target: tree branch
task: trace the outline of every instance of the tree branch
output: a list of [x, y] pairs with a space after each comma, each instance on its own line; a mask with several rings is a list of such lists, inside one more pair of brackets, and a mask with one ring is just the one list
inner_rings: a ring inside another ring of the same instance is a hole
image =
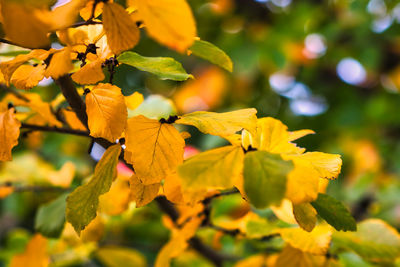
[[70, 27], [74, 27], [73, 28], [82, 26], [87, 25], [103, 24], [102, 23], [101, 21], [87, 20], [88, 21], [83, 21], [77, 22], [71, 25]]
[[29, 129], [35, 131], [54, 132], [68, 134], [76, 135], [81, 136], [89, 137], [89, 132], [85, 131], [70, 129], [66, 128], [62, 128], [47, 126], [34, 125], [32, 124], [22, 123], [21, 126], [21, 128], [25, 129]]
[[64, 96], [67, 101], [76, 114], [80, 121], [88, 128], [88, 118], [86, 112], [86, 108], [85, 104], [78, 93], [72, 80], [70, 76], [68, 75], [64, 75], [54, 81], [59, 85]]

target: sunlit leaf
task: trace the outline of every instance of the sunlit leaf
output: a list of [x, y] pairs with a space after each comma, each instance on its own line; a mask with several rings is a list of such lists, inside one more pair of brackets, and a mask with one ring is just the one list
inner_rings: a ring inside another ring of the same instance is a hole
[[101, 59], [99, 59], [87, 64], [80, 69], [71, 76], [71, 77], [76, 83], [83, 84], [94, 84], [105, 79], [105, 76], [102, 69], [102, 63], [103, 63]]
[[128, 120], [126, 132], [126, 148], [125, 159], [132, 164], [138, 177], [142, 183], [146, 185], [158, 183], [169, 174], [175, 171], [177, 166], [182, 163], [185, 141], [173, 125], [166, 123], [161, 123], [156, 120], [149, 119], [143, 116], [139, 115]]
[[203, 133], [215, 135], [226, 136], [234, 134], [238, 131], [245, 129], [251, 132], [254, 132], [257, 124], [257, 119], [255, 114], [257, 113], [256, 109], [249, 108], [230, 112], [220, 113], [200, 111], [187, 114], [181, 116], [179, 120], [175, 123], [195, 126], [197, 128]]
[[15, 117], [14, 108], [3, 111], [0, 110], [0, 140], [3, 140], [0, 146], [0, 161], [8, 161], [12, 160], [12, 154], [11, 152], [12, 148], [18, 144], [18, 140], [20, 133], [20, 128], [21, 124]]
[[30, 89], [37, 85], [44, 77], [45, 70], [46, 66], [42, 64], [36, 65], [38, 66], [24, 65], [20, 66], [13, 74], [11, 78], [11, 82], [16, 88], [21, 89]]
[[144, 22], [146, 30], [150, 36], [162, 44], [177, 51], [184, 52], [187, 48], [191, 46], [196, 36], [196, 27], [194, 18], [189, 5], [187, 4], [186, 0], [168, 0], [152, 1], [130, 0], [130, 4], [137, 8], [139, 18]]
[[134, 93], [128, 96], [125, 96], [125, 100], [127, 108], [131, 110], [133, 110], [137, 108], [143, 101], [144, 100], [143, 95], [137, 92], [134, 92]]
[[243, 172], [244, 178], [244, 188], [251, 204], [258, 208], [264, 208], [274, 204], [279, 206], [285, 195], [286, 191], [287, 176], [293, 167], [293, 164], [289, 161], [284, 161], [279, 155], [273, 154], [263, 151], [255, 151], [253, 152], [248, 152], [244, 159], [244, 168]]
[[279, 255], [274, 266], [289, 266], [310, 267], [325, 267], [326, 259], [326, 257], [304, 252], [298, 249], [294, 248], [289, 245], [288, 245], [284, 247], [282, 251]]
[[100, 83], [86, 94], [86, 111], [88, 115], [88, 124], [90, 131], [90, 135], [94, 137], [102, 137], [112, 142], [114, 142], [120, 137], [126, 126], [127, 114], [127, 109], [125, 105], [125, 100], [119, 87], [109, 84], [104, 84]]
[[35, 222], [35, 229], [43, 235], [47, 237], [52, 237], [54, 238], [59, 237], [64, 227], [65, 221], [65, 217], [66, 199], [69, 193], [65, 193], [50, 202], [40, 206], [36, 215]]
[[243, 158], [244, 154], [242, 148], [233, 146], [227, 146], [215, 149], [214, 149], [200, 153], [190, 158], [178, 167], [178, 173], [182, 181], [185, 190], [192, 188], [196, 189], [203, 188], [228, 188], [233, 187], [235, 177], [240, 176], [243, 166]]
[[52, 77], [53, 79], [57, 79], [63, 75], [66, 74], [73, 69], [73, 65], [71, 61], [71, 49], [67, 47], [67, 48], [61, 50], [61, 51], [54, 53], [48, 66], [44, 74], [46, 78]]
[[231, 60], [227, 54], [222, 50], [211, 43], [201, 40], [195, 40], [192, 46], [189, 48], [191, 52], [195, 55], [211, 62], [231, 72], [233, 71], [233, 64]]
[[311, 205], [315, 208], [317, 212], [320, 216], [337, 230], [350, 231], [356, 231], [357, 229], [356, 223], [354, 219], [348, 210], [341, 202], [330, 196], [325, 194], [320, 193], [315, 201], [311, 202]]
[[104, 30], [106, 34], [108, 43], [111, 49], [115, 54], [119, 54], [123, 51], [128, 50], [134, 47], [138, 42], [140, 37], [140, 33], [137, 27], [135, 22], [131, 19], [129, 15], [122, 6], [116, 3], [106, 2], [103, 7], [103, 14], [102, 14]]
[[325, 255], [329, 248], [331, 240], [332, 233], [332, 229], [327, 225], [318, 225], [311, 232], [307, 232], [300, 228], [283, 228], [278, 230], [283, 240], [291, 246], [300, 250], [306, 252], [318, 255]]
[[88, 183], [77, 188], [67, 197], [66, 217], [67, 221], [71, 223], [78, 234], [96, 217], [96, 213], [99, 202], [99, 196], [109, 191], [112, 183], [117, 174], [116, 171], [116, 167], [121, 149], [119, 144], [109, 147], [103, 155], [101, 159], [97, 164], [92, 178]]
[[166, 57], [145, 57], [138, 54], [134, 52], [129, 51], [121, 54], [117, 58], [119, 62], [132, 66], [140, 70], [148, 72], [157, 75], [160, 79], [167, 80], [183, 81], [193, 77], [193, 76], [187, 73], [179, 62], [172, 58]]

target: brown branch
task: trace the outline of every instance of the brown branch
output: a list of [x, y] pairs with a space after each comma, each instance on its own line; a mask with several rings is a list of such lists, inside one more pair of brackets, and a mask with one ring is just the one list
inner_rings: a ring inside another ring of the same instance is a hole
[[89, 132], [85, 131], [70, 129], [66, 128], [62, 128], [47, 126], [34, 125], [32, 124], [22, 123], [21, 126], [21, 128], [25, 129], [29, 129], [33, 131], [55, 132], [58, 133], [70, 134], [75, 135], [89, 137]]
[[80, 121], [88, 128], [88, 120], [86, 112], [86, 108], [85, 104], [78, 93], [72, 80], [70, 76], [68, 75], [64, 75], [54, 81], [60, 86], [62, 93], [69, 104], [70, 106], [76, 114]]
[[86, 25], [90, 25], [101, 24], [103, 23], [101, 21], [87, 20], [88, 21], [83, 21], [77, 22], [71, 25], [72, 26], [69, 26], [73, 28], [82, 26]]

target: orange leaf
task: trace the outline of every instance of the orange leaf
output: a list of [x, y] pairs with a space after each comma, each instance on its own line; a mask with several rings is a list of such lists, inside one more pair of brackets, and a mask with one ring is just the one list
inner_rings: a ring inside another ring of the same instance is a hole
[[51, 76], [54, 79], [56, 79], [67, 73], [73, 69], [73, 65], [71, 61], [71, 49], [67, 47], [58, 52], [54, 53], [48, 66], [44, 74], [47, 78]]
[[46, 66], [43, 64], [36, 65], [38, 66], [24, 65], [20, 66], [13, 74], [11, 79], [11, 83], [16, 87], [19, 89], [30, 89], [35, 86], [44, 78], [45, 68]]
[[105, 79], [105, 76], [102, 70], [102, 59], [98, 59], [86, 65], [81, 68], [81, 69], [74, 73], [71, 77], [76, 83], [83, 84], [94, 84]]
[[18, 144], [18, 138], [20, 133], [20, 129], [21, 123], [15, 118], [14, 107], [3, 112], [0, 112], [0, 140], [2, 140], [2, 144], [0, 146], [0, 161], [12, 161], [12, 156], [11, 152], [12, 148]]
[[161, 184], [159, 183], [152, 184], [146, 185], [141, 182], [134, 173], [130, 179], [130, 182], [131, 200], [136, 202], [136, 207], [141, 207], [151, 202], [158, 194], [159, 189]]
[[115, 54], [119, 54], [123, 51], [128, 50], [134, 47], [138, 42], [140, 37], [140, 33], [135, 22], [131, 19], [129, 15], [121, 5], [114, 3], [105, 3], [103, 9], [103, 24], [104, 30], [106, 34], [108, 43], [111, 49]]
[[11, 261], [10, 267], [45, 267], [49, 265], [49, 257], [47, 251], [47, 240], [39, 234], [36, 234], [29, 242], [24, 252], [13, 257]]
[[91, 90], [86, 96], [86, 109], [88, 117], [88, 124], [90, 131], [90, 135], [94, 137], [102, 137], [114, 143], [121, 135], [125, 128], [127, 116], [127, 109], [125, 103], [124, 97], [121, 92], [121, 89], [116, 86], [109, 84], [104, 84], [100, 83]]

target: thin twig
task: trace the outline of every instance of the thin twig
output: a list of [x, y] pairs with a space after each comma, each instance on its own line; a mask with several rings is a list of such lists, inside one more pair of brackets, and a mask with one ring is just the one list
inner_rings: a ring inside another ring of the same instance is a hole
[[3, 90], [12, 94], [18, 98], [24, 101], [29, 102], [31, 101], [28, 98], [21, 94], [17, 91], [3, 84], [0, 84], [0, 88]]
[[91, 25], [102, 24], [102, 22], [101, 21], [87, 20], [88, 21], [83, 21], [77, 22], [71, 25], [71, 26], [69, 27], [74, 28], [86, 25]]
[[47, 126], [34, 125], [32, 124], [22, 123], [21, 126], [21, 128], [25, 129], [29, 129], [33, 131], [55, 132], [58, 133], [70, 134], [75, 135], [89, 137], [89, 132], [85, 131], [70, 129], [66, 128], [62, 128]]

